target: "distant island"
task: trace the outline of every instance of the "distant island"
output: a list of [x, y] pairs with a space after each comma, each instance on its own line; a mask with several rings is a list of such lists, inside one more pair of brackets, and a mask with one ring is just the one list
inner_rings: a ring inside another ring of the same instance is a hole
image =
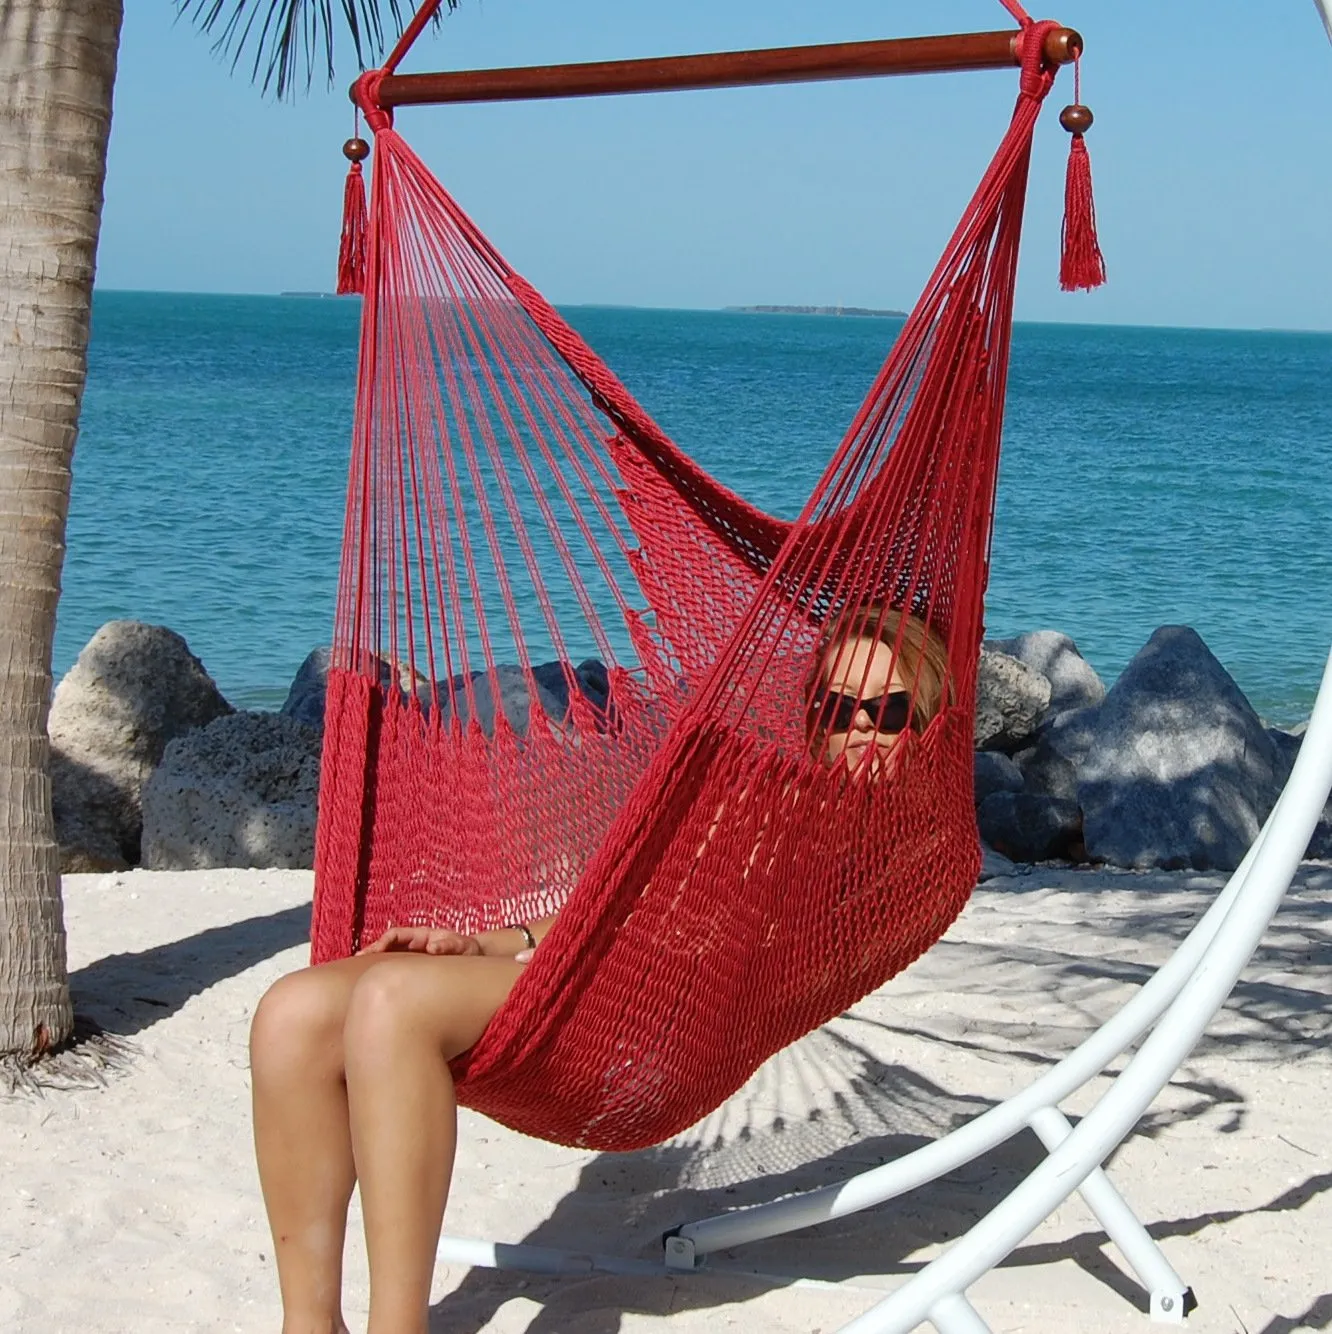
[[340, 299], [345, 295], [357, 295], [355, 294], [340, 294], [323, 291], [288, 290], [280, 292], [278, 296], [286, 298], [321, 299]]
[[729, 306], [722, 308], [726, 313], [791, 314], [829, 316], [878, 317], [905, 318], [907, 311], [892, 309], [877, 309], [854, 306], [772, 305], [750, 305], [746, 306]]

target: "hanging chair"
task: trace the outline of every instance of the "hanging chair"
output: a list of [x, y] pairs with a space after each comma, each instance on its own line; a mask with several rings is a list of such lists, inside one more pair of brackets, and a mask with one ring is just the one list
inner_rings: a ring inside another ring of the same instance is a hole
[[[356, 98], [376, 137], [368, 218], [359, 215], [356, 149], [344, 236], [344, 283], [364, 291], [352, 459], [325, 726], [313, 928], [314, 961], [346, 956], [393, 924], [433, 924], [471, 932], [559, 915], [480, 1042], [454, 1064], [459, 1101], [525, 1133], [583, 1148], [629, 1150], [671, 1137], [724, 1100], [771, 1054], [842, 1011], [926, 951], [958, 915], [977, 879], [980, 857], [972, 800], [973, 713], [1020, 229], [1033, 127], [1055, 73], [1044, 47], [1055, 25], [1022, 19], [1020, 92], [1010, 125], [956, 231], [810, 498], [794, 522], [767, 516], [707, 474], [672, 442], [556, 310], [503, 259], [401, 138], [381, 100], [384, 82], [435, 6], [425, 5], [386, 68], [358, 80]], [[872, 778], [812, 757], [809, 680], [843, 618], [889, 607], [910, 614], [947, 648], [946, 703], [927, 725], [907, 727], [889, 777]], [[1099, 282], [1100, 256], [1082, 226], [1075, 241], [1089, 255], [1069, 286]]]

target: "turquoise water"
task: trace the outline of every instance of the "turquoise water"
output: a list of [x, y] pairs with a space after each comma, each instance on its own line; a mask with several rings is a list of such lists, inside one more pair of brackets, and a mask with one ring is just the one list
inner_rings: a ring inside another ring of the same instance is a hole
[[[1160, 623], [1193, 624], [1263, 714], [1278, 722], [1306, 716], [1332, 636], [1332, 335], [1019, 324], [1015, 337], [987, 625], [992, 636], [1047, 626], [1066, 630], [1109, 681]], [[262, 707], [279, 703], [302, 657], [330, 635], [340, 541], [359, 304], [347, 301], [102, 292], [96, 296], [89, 379], [78, 451], [54, 661], [59, 675], [102, 621], [123, 616], [166, 624], [183, 634], [234, 704]], [[798, 510], [898, 329], [894, 320], [573, 307], [566, 314], [669, 432], [713, 473], [759, 506], [788, 517]]]

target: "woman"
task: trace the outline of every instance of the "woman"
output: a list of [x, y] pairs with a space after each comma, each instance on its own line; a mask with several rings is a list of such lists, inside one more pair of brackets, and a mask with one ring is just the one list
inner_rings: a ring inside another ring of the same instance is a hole
[[[344, 1334], [339, 1295], [346, 1215], [353, 1186], [359, 1181], [371, 1280], [369, 1334], [425, 1334], [433, 1268], [456, 1146], [456, 1103], [449, 1062], [475, 1045], [552, 924], [550, 919], [470, 936], [428, 927], [394, 927], [355, 957], [301, 970], [278, 981], [261, 1000], [252, 1025], [251, 1054], [256, 1153], [274, 1244], [284, 1313], [283, 1334]], [[877, 607], [863, 607], [839, 620], [823, 639], [806, 693], [810, 753], [830, 768], [842, 761], [858, 779], [892, 772], [902, 732], [923, 729], [946, 697], [946, 658], [940, 640], [917, 619]]]
[[863, 777], [893, 772], [904, 732], [921, 732], [939, 711], [949, 693], [947, 651], [938, 634], [917, 617], [877, 604], [862, 606], [838, 619], [822, 638], [806, 693], [806, 718], [811, 754], [829, 767], [844, 759], [851, 774]]

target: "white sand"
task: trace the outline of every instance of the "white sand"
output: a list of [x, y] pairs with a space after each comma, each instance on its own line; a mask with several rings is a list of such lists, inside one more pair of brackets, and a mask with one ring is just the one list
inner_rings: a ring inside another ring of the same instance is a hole
[[[0, 1329], [4, 1334], [151, 1331], [278, 1331], [281, 1317], [249, 1140], [246, 1034], [255, 1002], [274, 977], [303, 963], [310, 877], [302, 872], [227, 872], [67, 877], [65, 885], [75, 1006], [134, 1043], [135, 1060], [105, 1088], [0, 1101]], [[732, 1103], [681, 1142], [647, 1153], [613, 1158], [538, 1144], [465, 1114], [457, 1184], [445, 1228], [455, 1234], [650, 1256], [670, 1223], [828, 1181], [922, 1143], [1022, 1085], [1114, 1011], [1187, 930], [1221, 881], [1218, 877], [1041, 871], [981, 888], [961, 921], [926, 958], [843, 1019], [772, 1062]], [[1332, 867], [1308, 865], [1224, 1014], [1109, 1167], [1115, 1180], [1202, 1302], [1188, 1323], [1194, 1330], [1273, 1334], [1332, 1329]], [[846, 1281], [841, 1289], [783, 1285], [714, 1273], [668, 1278], [543, 1278], [439, 1266], [434, 1329], [452, 1332], [779, 1331], [832, 1334], [998, 1200], [1040, 1151], [1026, 1137], [894, 1206], [753, 1247], [726, 1262], [765, 1273]], [[971, 1290], [973, 1301], [997, 1331], [1140, 1331], [1142, 1294], [1076, 1198]], [[353, 1329], [363, 1327], [366, 1288], [358, 1225], [353, 1215], [345, 1306]]]

